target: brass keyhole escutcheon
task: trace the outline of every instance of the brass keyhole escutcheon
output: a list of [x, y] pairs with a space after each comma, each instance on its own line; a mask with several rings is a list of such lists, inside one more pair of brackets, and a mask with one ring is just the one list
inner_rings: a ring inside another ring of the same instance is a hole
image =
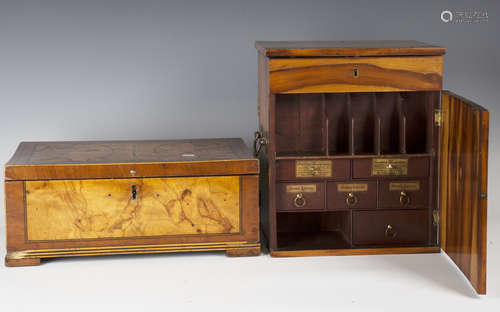
[[397, 233], [398, 232], [394, 231], [393, 227], [389, 224], [389, 226], [388, 224], [385, 230], [385, 237], [392, 239], [394, 239], [396, 237]]
[[132, 200], [136, 200], [137, 198], [137, 187], [134, 185], [133, 184], [131, 188]]
[[409, 205], [411, 201], [409, 196], [406, 192], [402, 191], [401, 190], [399, 201], [400, 199], [400, 203], [402, 206], [406, 206]]
[[346, 204], [349, 206], [353, 206], [357, 204], [358, 203], [358, 199], [356, 195], [353, 193], [348, 193], [346, 197]]
[[359, 74], [358, 69], [356, 68], [353, 69], [353, 74], [354, 78], [358, 78]]
[[302, 193], [297, 193], [297, 194], [294, 200], [294, 204], [297, 208], [301, 208], [305, 206], [306, 204], [306, 200]]

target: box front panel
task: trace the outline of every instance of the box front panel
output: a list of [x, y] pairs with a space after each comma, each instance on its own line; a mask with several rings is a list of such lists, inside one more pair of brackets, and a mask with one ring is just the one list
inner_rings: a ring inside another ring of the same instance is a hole
[[85, 180], [32, 181], [26, 182], [26, 218], [27, 241], [76, 240], [145, 237], [175, 236], [201, 236], [240, 233], [240, 177], [235, 176], [213, 177], [122, 179]]

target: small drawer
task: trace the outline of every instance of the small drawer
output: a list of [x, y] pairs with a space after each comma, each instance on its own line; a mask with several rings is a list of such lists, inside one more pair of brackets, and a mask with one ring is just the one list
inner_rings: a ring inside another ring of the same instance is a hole
[[291, 181], [303, 179], [348, 179], [350, 172], [350, 160], [346, 159], [336, 159], [334, 160], [281, 160], [277, 161], [277, 179], [281, 181]]
[[325, 185], [322, 183], [278, 183], [277, 206], [277, 211], [321, 211], [325, 210], [325, 195], [324, 191]]
[[412, 91], [419, 91], [442, 90], [442, 56], [388, 57], [383, 57], [322, 57], [312, 58], [308, 57], [290, 58], [271, 58], [269, 64], [269, 84], [271, 93], [303, 93], [348, 92]]
[[429, 190], [428, 185], [428, 180], [424, 179], [419, 180], [381, 180], [379, 186], [379, 196], [380, 208], [423, 208], [429, 206], [428, 199]]
[[353, 243], [356, 245], [385, 245], [418, 244], [423, 244], [427, 243], [428, 237], [428, 212], [425, 210], [392, 210], [388, 211], [353, 211]]
[[377, 158], [357, 159], [353, 160], [353, 178], [364, 178], [387, 177], [427, 177], [429, 174], [429, 157], [409, 157], [402, 158]]
[[376, 181], [356, 181], [354, 182], [351, 181], [347, 182], [327, 182], [327, 210], [333, 210], [360, 209], [358, 208], [371, 209], [375, 209], [377, 204], [377, 185]]

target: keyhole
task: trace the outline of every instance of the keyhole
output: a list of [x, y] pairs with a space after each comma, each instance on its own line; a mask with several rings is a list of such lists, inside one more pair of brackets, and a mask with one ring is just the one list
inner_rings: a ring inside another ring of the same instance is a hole
[[136, 200], [137, 198], [137, 189], [135, 185], [132, 185], [132, 200]]
[[353, 69], [353, 74], [354, 78], [358, 78], [358, 69], [356, 68]]

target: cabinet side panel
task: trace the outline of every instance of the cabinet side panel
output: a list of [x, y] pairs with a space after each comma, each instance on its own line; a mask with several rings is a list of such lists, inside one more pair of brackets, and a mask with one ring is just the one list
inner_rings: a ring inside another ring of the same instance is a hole
[[486, 291], [486, 186], [488, 123], [488, 113], [481, 107], [467, 100], [448, 92], [443, 92], [442, 98], [443, 124], [441, 134], [440, 171], [440, 194], [441, 224], [440, 233], [442, 249], [447, 253], [469, 280], [478, 293], [483, 295]]

